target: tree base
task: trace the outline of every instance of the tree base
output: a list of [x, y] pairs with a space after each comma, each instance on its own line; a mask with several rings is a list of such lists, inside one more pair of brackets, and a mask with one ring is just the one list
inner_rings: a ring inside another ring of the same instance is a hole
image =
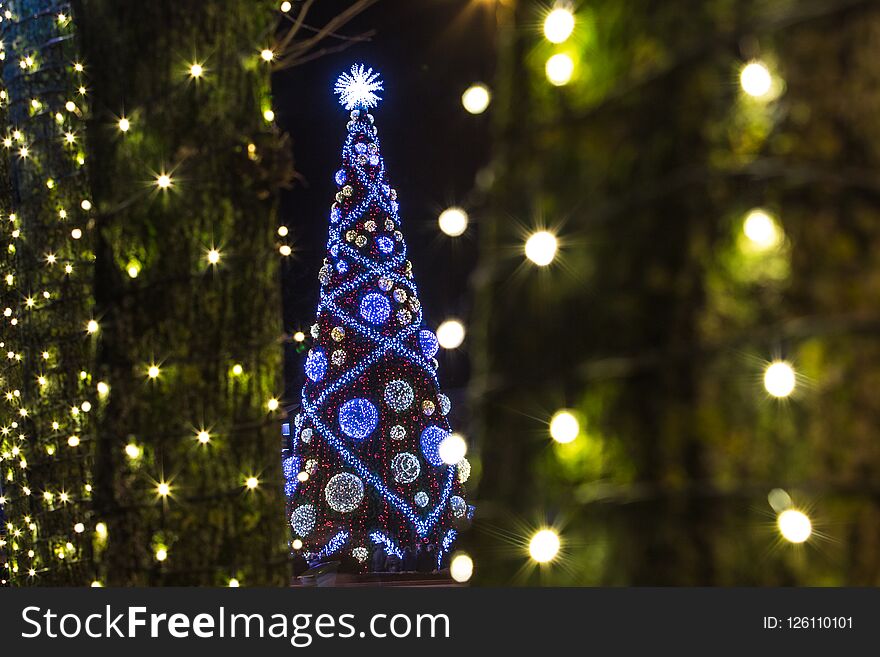
[[338, 572], [339, 562], [329, 562], [310, 569], [301, 575], [292, 578], [290, 587], [461, 587], [466, 585], [454, 581], [449, 574], [448, 570], [432, 573], [411, 572], [391, 573], [384, 572], [357, 574]]

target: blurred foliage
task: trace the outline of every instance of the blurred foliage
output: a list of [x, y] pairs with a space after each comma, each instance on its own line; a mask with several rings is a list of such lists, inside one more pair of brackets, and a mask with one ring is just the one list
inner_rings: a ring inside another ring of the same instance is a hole
[[[99, 579], [115, 585], [224, 585], [235, 576], [245, 585], [285, 584], [287, 551], [280, 459], [280, 421], [267, 411], [267, 401], [279, 392], [281, 326], [276, 245], [276, 189], [292, 175], [287, 146], [261, 114], [270, 104], [269, 68], [258, 57], [277, 16], [274, 1], [209, 3], [181, 0], [138, 3], [92, 0], [74, 3], [93, 107], [87, 137], [92, 193], [96, 209], [95, 316], [102, 320], [95, 375], [111, 384], [111, 392], [98, 417], [93, 519], [107, 523], [108, 535], [95, 558]], [[260, 478], [261, 487], [249, 492], [243, 482], [250, 475]], [[170, 174], [172, 186], [160, 190], [155, 182], [160, 174]], [[211, 442], [202, 445], [195, 436], [201, 428], [210, 431]], [[161, 498], [156, 489], [160, 481], [170, 484], [170, 495]], [[199, 78], [190, 76], [190, 66], [197, 61], [205, 70]], [[124, 453], [129, 442], [142, 449], [135, 459]], [[206, 261], [209, 249], [221, 252], [216, 266]], [[125, 134], [116, 125], [123, 115], [131, 122]], [[147, 369], [154, 364], [160, 367], [158, 378], [148, 378]], [[244, 366], [241, 376], [230, 372], [236, 362]], [[158, 549], [167, 550], [167, 559], [157, 559]]]
[[[474, 399], [483, 464], [479, 493], [478, 575], [483, 583], [722, 585], [875, 585], [880, 583], [880, 508], [871, 474], [880, 468], [877, 315], [880, 198], [877, 194], [880, 12], [873, 2], [829, 0], [808, 3], [737, 0], [578, 3], [573, 37], [557, 47], [539, 34], [545, 4], [511, 0], [499, 6], [500, 60], [495, 103], [496, 145], [489, 205], [481, 232], [481, 267], [476, 294]], [[779, 486], [813, 519], [814, 534], [805, 545], [782, 544], [766, 495]], [[530, 531], [546, 522], [559, 527], [564, 547], [558, 563], [534, 572], [520, 570]], [[560, 235], [560, 255], [546, 270], [523, 261], [523, 236], [546, 225]], [[759, 206], [774, 214], [783, 239], [771, 248], [757, 249], [742, 232], [745, 216]], [[795, 393], [786, 400], [771, 399], [762, 386], [763, 369], [776, 357], [791, 361], [798, 375]], [[582, 418], [581, 434], [572, 444], [551, 446], [546, 424], [556, 409], [573, 406]], [[741, 91], [738, 71], [751, 59], [761, 59], [773, 76], [772, 92], [760, 100]], [[557, 51], [574, 56], [576, 72], [568, 86], [548, 84], [543, 64]]]

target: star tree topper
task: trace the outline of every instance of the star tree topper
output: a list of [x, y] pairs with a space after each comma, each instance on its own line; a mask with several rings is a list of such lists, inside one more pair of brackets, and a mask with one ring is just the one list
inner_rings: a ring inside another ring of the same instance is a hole
[[383, 83], [378, 73], [373, 72], [373, 68], [367, 68], [362, 64], [353, 64], [349, 72], [341, 74], [337, 80], [334, 90], [339, 97], [339, 102], [348, 110], [359, 108], [368, 109], [376, 106], [382, 98], [374, 92], [384, 90]]

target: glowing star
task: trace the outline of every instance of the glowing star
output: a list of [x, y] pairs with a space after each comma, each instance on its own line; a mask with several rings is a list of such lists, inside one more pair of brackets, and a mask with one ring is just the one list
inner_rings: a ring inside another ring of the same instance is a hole
[[339, 101], [346, 109], [351, 110], [358, 108], [368, 109], [377, 106], [381, 98], [374, 92], [383, 90], [383, 83], [378, 74], [373, 72], [372, 68], [367, 69], [361, 64], [356, 64], [351, 67], [350, 72], [343, 73], [337, 80], [334, 91], [340, 97]]

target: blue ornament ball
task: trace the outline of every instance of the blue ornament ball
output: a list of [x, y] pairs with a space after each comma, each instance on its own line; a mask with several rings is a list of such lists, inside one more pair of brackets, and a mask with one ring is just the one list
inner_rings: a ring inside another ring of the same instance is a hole
[[439, 348], [439, 344], [435, 334], [431, 331], [427, 329], [424, 329], [419, 332], [419, 345], [425, 357], [430, 359], [436, 354]]
[[362, 317], [371, 324], [376, 325], [380, 325], [386, 322], [391, 312], [391, 306], [389, 301], [384, 295], [373, 292], [365, 295], [361, 300], [359, 310]]
[[314, 382], [318, 382], [322, 380], [325, 375], [327, 367], [327, 360], [323, 350], [319, 348], [310, 350], [305, 365], [306, 376]]
[[376, 238], [376, 244], [380, 252], [384, 254], [388, 254], [392, 252], [394, 248], [394, 241], [388, 236], [383, 235]]
[[459, 518], [463, 517], [467, 511], [467, 506], [465, 500], [459, 496], [455, 495], [450, 498], [450, 506], [453, 513], [454, 517]]
[[347, 401], [340, 407], [338, 415], [339, 426], [344, 434], [359, 441], [365, 439], [374, 431], [378, 424], [379, 416], [377, 409], [370, 401], [360, 398], [356, 398]]
[[346, 181], [346, 173], [342, 168], [336, 172], [335, 176], [335, 180], [338, 185], [343, 185]]
[[316, 512], [314, 506], [310, 504], [305, 504], [296, 508], [291, 515], [290, 519], [290, 523], [296, 534], [301, 537], [305, 537], [311, 532], [315, 525], [316, 517]]
[[427, 493], [423, 491], [419, 491], [414, 495], [414, 500], [417, 506], [424, 508], [429, 502], [429, 497]]
[[420, 438], [420, 444], [422, 452], [426, 460], [433, 466], [442, 466], [444, 463], [439, 453], [439, 445], [448, 435], [447, 431], [437, 426], [429, 426], [422, 431]]
[[387, 404], [395, 411], [403, 411], [410, 407], [414, 399], [414, 394], [411, 386], [406, 382], [402, 380], [394, 380], [385, 387], [384, 398]]

